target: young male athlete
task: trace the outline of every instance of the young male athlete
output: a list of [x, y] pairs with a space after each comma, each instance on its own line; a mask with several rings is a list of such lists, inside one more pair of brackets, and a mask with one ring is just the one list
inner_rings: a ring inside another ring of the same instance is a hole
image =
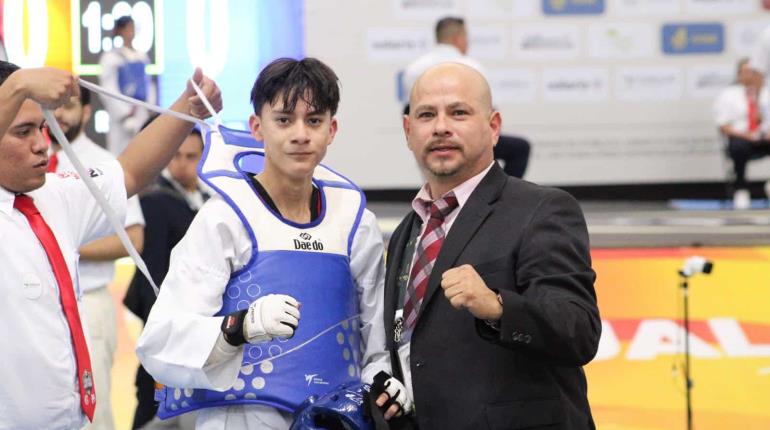
[[371, 382], [374, 375], [390, 367], [385, 349], [382, 311], [383, 291], [382, 237], [373, 214], [366, 209], [363, 193], [351, 181], [320, 164], [338, 129], [335, 115], [339, 100], [338, 79], [332, 70], [317, 59], [276, 59], [260, 73], [250, 94], [255, 113], [248, 119], [252, 138], [264, 143], [264, 150], [228, 143], [228, 131], [222, 130], [226, 142], [211, 138], [200, 171], [203, 178], [219, 192], [202, 207], [187, 233], [172, 253], [170, 269], [136, 348], [142, 364], [155, 379], [167, 386], [158, 393], [160, 417], [200, 409], [196, 428], [258, 429], [290, 427], [293, 412], [308, 395], [325, 393], [344, 383], [361, 380]]

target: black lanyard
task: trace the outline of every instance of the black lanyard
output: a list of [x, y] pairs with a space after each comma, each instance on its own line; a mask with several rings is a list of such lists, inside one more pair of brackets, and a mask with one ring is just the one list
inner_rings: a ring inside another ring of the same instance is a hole
[[398, 269], [396, 283], [397, 287], [396, 302], [396, 314], [394, 314], [394, 339], [397, 345], [401, 343], [405, 324], [403, 315], [399, 316], [404, 305], [406, 289], [410, 280], [410, 276], [412, 265], [412, 260], [421, 229], [422, 221], [419, 216], [415, 215], [409, 231], [408, 240], [403, 251], [402, 257]]
[[409, 281], [413, 258], [417, 241], [421, 232], [422, 222], [421, 218], [417, 215], [415, 215], [409, 231], [409, 238], [404, 249], [401, 260], [398, 267], [397, 284], [398, 293], [397, 295], [396, 310], [402, 309], [404, 305], [405, 295], [406, 289]]

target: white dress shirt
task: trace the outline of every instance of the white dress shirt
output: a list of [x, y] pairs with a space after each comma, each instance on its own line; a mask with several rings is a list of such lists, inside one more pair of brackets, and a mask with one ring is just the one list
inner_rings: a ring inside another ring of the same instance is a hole
[[[81, 260], [78, 267], [81, 289], [85, 292], [107, 287], [114, 277], [115, 271], [115, 265], [113, 261], [95, 261]], [[101, 164], [108, 160], [114, 160], [115, 156], [89, 139], [85, 133], [81, 133], [71, 144], [82, 163], [87, 167]], [[135, 225], [146, 225], [141, 209], [139, 198], [135, 195], [128, 199], [126, 210], [125, 228]], [[74, 166], [65, 152], [62, 150], [57, 152], [58, 162], [56, 173], [69, 172], [75, 172]]]
[[[0, 376], [0, 429], [68, 429], [79, 428], [88, 421], [81, 410], [74, 351], [68, 324], [61, 305], [57, 284], [46, 254], [24, 215], [13, 207], [15, 194], [0, 187], [0, 268], [3, 298], [0, 302], [0, 324], [3, 328], [0, 337], [4, 355]], [[111, 227], [103, 212], [76, 174], [48, 174], [44, 186], [28, 194], [55, 235], [73, 280], [81, 318], [85, 321], [77, 273], [77, 250], [83, 244], [111, 233]], [[93, 169], [93, 178], [117, 214], [122, 217], [125, 213], [126, 195], [122, 167], [113, 159]]]
[[[458, 202], [458, 207], [446, 216], [442, 225], [446, 236], [448, 234], [453, 224], [464, 205], [478, 185], [493, 166], [494, 162], [481, 172], [462, 183], [449, 192], [453, 192]], [[419, 241], [427, 226], [430, 213], [423, 202], [431, 202], [437, 199], [431, 197], [427, 182], [419, 191], [412, 202], [412, 208], [420, 218], [422, 222], [420, 233], [417, 240]], [[403, 343], [399, 348], [398, 352], [405, 385], [410, 399], [414, 399], [410, 366], [410, 343]], [[416, 245], [411, 261], [409, 273], [411, 273], [411, 267], [413, 266], [417, 250]]]
[[482, 65], [473, 59], [462, 54], [462, 52], [453, 45], [440, 43], [428, 52], [416, 59], [405, 69], [402, 82], [403, 86], [402, 90], [408, 100], [409, 95], [414, 84], [420, 76], [429, 68], [436, 65], [447, 62], [454, 62], [464, 64], [473, 68], [483, 75], [486, 80], [487, 76], [486, 71]]
[[[161, 292], [138, 342], [137, 353], [146, 369], [162, 383], [171, 386], [193, 386], [219, 390], [231, 387], [236, 379], [242, 363], [242, 347], [236, 350], [219, 365], [206, 366], [220, 333], [221, 317], [213, 317], [222, 307], [222, 298], [231, 273], [243, 268], [252, 257], [252, 243], [244, 226], [234, 211], [218, 194], [206, 202], [193, 221], [186, 235], [172, 251], [169, 271], [162, 285]], [[361, 333], [364, 346], [362, 378], [367, 383], [381, 370], [390, 371], [389, 357], [385, 347], [383, 315], [384, 285], [384, 272], [382, 235], [371, 212], [365, 209], [353, 241], [350, 265], [359, 297], [362, 324]], [[287, 429], [292, 421], [291, 415], [270, 407], [248, 405], [200, 409], [196, 429]]]
[[[748, 99], [745, 86], [736, 84], [728, 87], [721, 92], [715, 101], [713, 106], [713, 110], [715, 122], [718, 127], [728, 125], [735, 131], [741, 133], [745, 133], [749, 131], [748, 111]], [[770, 101], [770, 92], [766, 86], [760, 90], [757, 104], [763, 120], [760, 124], [759, 131], [766, 133], [770, 132]]]

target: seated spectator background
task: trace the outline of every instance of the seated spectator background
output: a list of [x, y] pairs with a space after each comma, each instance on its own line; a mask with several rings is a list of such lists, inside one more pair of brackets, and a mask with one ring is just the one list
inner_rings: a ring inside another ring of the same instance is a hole
[[770, 124], [763, 116], [770, 108], [770, 97], [761, 72], [752, 68], [747, 59], [741, 59], [738, 64], [737, 79], [735, 84], [723, 90], [714, 103], [714, 112], [715, 120], [720, 132], [727, 141], [727, 153], [732, 160], [735, 175], [733, 203], [736, 209], [747, 209], [750, 205], [750, 197], [746, 175], [747, 164], [751, 160], [758, 159], [770, 154], [770, 144], [768, 140], [770, 129]]

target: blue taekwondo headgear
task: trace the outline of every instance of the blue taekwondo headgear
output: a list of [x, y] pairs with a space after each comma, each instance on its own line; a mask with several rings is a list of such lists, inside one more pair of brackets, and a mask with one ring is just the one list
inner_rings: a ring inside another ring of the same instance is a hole
[[335, 389], [319, 397], [311, 396], [302, 403], [295, 413], [295, 418], [290, 430], [375, 430], [372, 420], [365, 411], [366, 407], [369, 385], [352, 382], [339, 386]]

